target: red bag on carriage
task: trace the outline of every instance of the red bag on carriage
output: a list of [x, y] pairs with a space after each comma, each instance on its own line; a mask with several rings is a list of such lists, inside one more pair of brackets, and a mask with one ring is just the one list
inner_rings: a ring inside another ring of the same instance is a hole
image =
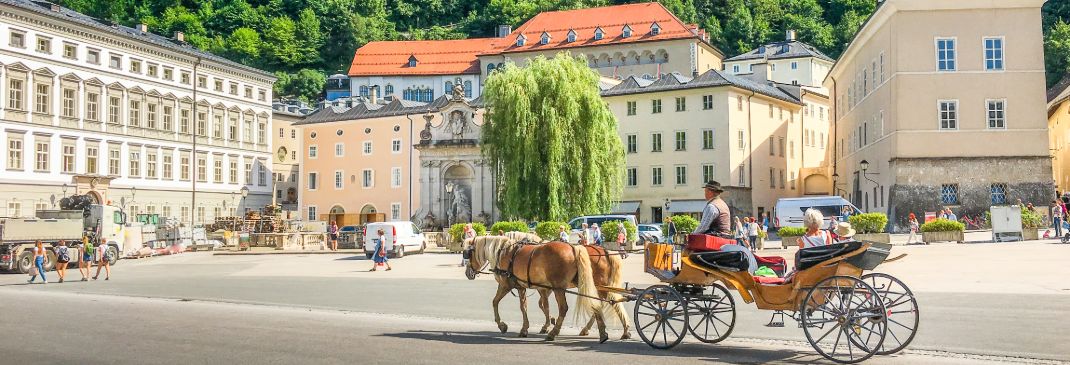
[[759, 256], [755, 255], [754, 257], [756, 260], [759, 267], [763, 266], [767, 267], [771, 269], [776, 273], [778, 277], [783, 278], [786, 272], [787, 268], [786, 261], [783, 257], [775, 256]]
[[716, 251], [720, 250], [722, 246], [737, 244], [735, 239], [726, 238], [710, 235], [701, 234], [697, 235], [687, 235], [687, 248], [694, 252], [699, 252]]

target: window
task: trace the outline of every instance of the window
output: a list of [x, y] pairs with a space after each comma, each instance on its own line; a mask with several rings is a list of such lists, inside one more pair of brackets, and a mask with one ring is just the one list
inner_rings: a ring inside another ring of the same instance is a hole
[[75, 166], [75, 146], [72, 144], [64, 144], [62, 147], [61, 171], [65, 173], [73, 173]]
[[188, 155], [184, 155], [180, 157], [180, 179], [184, 181], [190, 180], [190, 159]]
[[657, 113], [661, 113], [662, 109], [662, 103], [660, 99], [655, 99], [653, 100], [652, 101], [652, 113], [657, 114]]
[[310, 145], [308, 149], [309, 153], [308, 154], [309, 158], [314, 159], [318, 156], [317, 155], [318, 146], [314, 145]]
[[185, 134], [190, 134], [190, 115], [191, 111], [187, 109], [180, 109], [180, 121], [179, 132]]
[[686, 185], [687, 181], [687, 166], [681, 165], [677, 165], [679, 166], [675, 166], [676, 178], [676, 185]]
[[17, 48], [25, 48], [25, 33], [15, 31], [11, 31], [10, 35], [9, 46]]
[[291, 129], [291, 139], [296, 139], [296, 129]]
[[546, 45], [550, 43], [551, 38], [549, 34], [544, 32], [540, 37], [540, 44]]
[[52, 53], [51, 48], [52, 50], [51, 43], [51, 38], [41, 36], [37, 36], [37, 51], [41, 53], [50, 54]]
[[251, 99], [253, 94], [253, 90], [252, 87], [246, 86], [244, 89], [244, 96], [245, 98], [249, 98]]
[[879, 55], [879, 71], [880, 75], [879, 79], [882, 84], [884, 83], [886, 79], [885, 72], [885, 55], [882, 51]]
[[702, 145], [703, 150], [709, 150], [714, 149], [714, 131], [711, 129], [707, 129], [702, 131]]
[[392, 203], [390, 207], [391, 213], [391, 220], [396, 220], [400, 219], [400, 215], [401, 205], [400, 203]]
[[146, 128], [152, 129], [156, 129], [157, 123], [156, 123], [158, 116], [157, 109], [157, 105], [150, 103], [146, 103], [146, 109], [147, 113], [146, 114], [147, 117], [146, 122]]
[[631, 187], [637, 186], [637, 169], [633, 167], [626, 168], [626, 186]]
[[317, 190], [318, 186], [318, 173], [314, 172], [309, 172], [308, 177], [308, 189], [312, 191], [313, 191]]
[[993, 129], [1002, 129], [1006, 128], [1005, 109], [1005, 105], [1006, 101], [1003, 99], [998, 100], [987, 100], [987, 114], [988, 128]]
[[213, 159], [213, 181], [218, 184], [223, 182], [223, 162], [221, 156]]
[[391, 141], [391, 152], [395, 154], [401, 153], [402, 143], [403, 142], [399, 139], [395, 139]]
[[783, 190], [785, 187], [785, 172], [783, 169], [779, 170], [779, 188]]
[[713, 95], [703, 95], [703, 110], [709, 110], [713, 109]]
[[990, 37], [984, 38], [985, 66], [986, 70], [991, 71], [1000, 71], [1004, 69], [1004, 58], [1003, 45], [1004, 39], [1001, 37]]
[[266, 186], [267, 178], [267, 168], [265, 163], [261, 160], [261, 163], [259, 163], [257, 171], [258, 171], [258, 185], [261, 186]]
[[197, 81], [197, 87], [200, 88], [206, 88], [207, 86], [207, 77], [205, 76], [198, 76]]
[[957, 129], [957, 101], [939, 101], [939, 109], [940, 129]]
[[187, 85], [191, 84], [191, 73], [187, 71], [181, 71], [180, 75], [180, 83]]
[[128, 125], [134, 127], [140, 127], [140, 109], [141, 104], [140, 101], [134, 100], [130, 100], [130, 103], [128, 112], [129, 116], [129, 120]]
[[100, 63], [100, 51], [95, 49], [87, 49], [87, 56], [86, 61], [91, 64], [99, 65]]
[[35, 171], [41, 171], [45, 172], [49, 171], [49, 159], [50, 145], [48, 141], [37, 141], [35, 144]]
[[782, 136], [778, 138], [779, 152], [779, 157], [784, 157], [785, 153], [784, 154], [785, 146], [785, 140]]
[[334, 188], [337, 189], [341, 189], [343, 188], [344, 180], [344, 175], [342, 171], [335, 171], [334, 176]]
[[566, 41], [570, 43], [576, 41], [576, 34], [574, 30], [570, 30], [567, 34], [566, 39]]
[[[261, 101], [266, 101], [266, 91], [262, 89], [258, 89], [258, 100]], [[393, 87], [389, 85], [387, 85], [386, 90], [387, 91], [386, 95], [389, 95], [393, 93]]]
[[1007, 184], [1003, 183], [995, 183], [990, 186], [991, 204], [995, 205], [1007, 203]]
[[19, 79], [10, 79], [9, 84], [9, 102], [8, 106], [10, 109], [21, 110], [25, 110], [24, 103], [24, 81]]
[[20, 135], [16, 137], [9, 137], [8, 142], [8, 154], [7, 169], [22, 170], [23, 168], [22, 162], [23, 150], [23, 145], [22, 136]]
[[86, 93], [86, 114], [85, 118], [90, 121], [99, 121], [99, 104], [100, 94], [96, 93]]
[[792, 61], [790, 65], [792, 70], [797, 70], [798, 68], [798, 62], [794, 61]]
[[129, 70], [134, 73], [140, 74], [141, 72], [141, 60], [131, 59], [130, 61], [130, 65]]
[[630, 135], [626, 135], [626, 143], [627, 153], [637, 153], [637, 136], [634, 134], [628, 134]]
[[675, 151], [686, 151], [686, 131], [675, 131]]
[[[95, 174], [99, 173], [98, 168], [98, 158], [99, 152], [97, 147], [87, 146], [86, 149], [86, 174]], [[166, 156], [165, 159], [166, 162]]]
[[776, 186], [776, 169], [774, 168], [769, 168], [769, 188], [775, 188]]
[[627, 115], [632, 116], [636, 115], [636, 102], [634, 101], [627, 101], [626, 104]]
[[109, 111], [108, 122], [116, 125], [120, 124], [120, 107], [121, 99], [115, 96], [111, 96], [109, 99]]
[[362, 171], [362, 187], [369, 188], [373, 187], [374, 183], [374, 174], [373, 170], [366, 169]]
[[699, 182], [701, 183], [707, 182], [715, 179], [715, 170], [714, 165], [710, 164], [703, 164], [702, 167], [702, 172], [703, 180]]
[[119, 147], [115, 145], [111, 145], [109, 149], [109, 175], [117, 176], [121, 174], [120, 165], [121, 161], [121, 157]]
[[594, 35], [594, 39], [597, 40], [602, 40], [604, 36], [604, 31], [599, 27], [600, 28], [596, 28]]
[[231, 157], [229, 163], [229, 184], [238, 184], [238, 163], [236, 157]]
[[632, 29], [630, 26], [626, 25], [625, 25], [622, 30], [622, 37], [626, 38], [631, 37], [632, 33]]
[[657, 186], [663, 185], [662, 184], [662, 168], [660, 167], [653, 167], [652, 170], [651, 181], [652, 185]]
[[34, 112], [40, 114], [50, 114], [50, 85], [46, 84], [37, 84], [35, 88], [35, 95]]
[[956, 55], [955, 44], [956, 40], [952, 38], [938, 38], [936, 41], [937, 63], [937, 70], [942, 71], [952, 71], [956, 70]]
[[746, 186], [746, 181], [745, 166], [746, 165], [741, 163], [738, 168], [738, 184], [741, 188]]
[[738, 111], [742, 111], [743, 109], [743, 97], [741, 96], [737, 96], [737, 109]]
[[400, 167], [393, 167], [391, 170], [391, 187], [397, 188], [402, 186], [402, 171]]
[[662, 137], [661, 133], [653, 133], [652, 136], [652, 147], [651, 151], [654, 152], [661, 152], [662, 150]]
[[737, 73], [737, 75], [740, 71], [739, 70], [739, 65], [733, 65], [733, 73]]
[[941, 184], [941, 203], [948, 205], [955, 205], [959, 203], [958, 196], [958, 184]]
[[775, 141], [773, 136], [770, 136], [768, 141], [769, 147], [769, 155], [771, 156], [775, 156], [775, 145], [774, 143]]
[[796, 188], [796, 182], [795, 173], [796, 172], [792, 171], [789, 176], [790, 176], [789, 180], [790, 184], [790, 188], [791, 190], [795, 190]]
[[164, 67], [163, 70], [163, 79], [169, 81], [173, 81], [174, 77], [174, 69], [171, 67]]
[[207, 161], [205, 156], [198, 156], [196, 159], [196, 178], [198, 182], [207, 182]]
[[344, 144], [342, 143], [336, 143], [335, 146], [335, 156], [338, 157], [343, 157], [344, 155]]
[[257, 141], [255, 141], [259, 144], [266, 144], [267, 142], [266, 136], [267, 134], [267, 127], [266, 123], [260, 122], [262, 123], [258, 123], [257, 136]]
[[309, 221], [313, 221], [317, 220], [317, 211], [315, 206], [311, 206], [307, 207], [307, 220]]
[[676, 111], [679, 112], [686, 111], [686, 98], [684, 97], [676, 97], [675, 100]]
[[740, 150], [744, 150], [745, 148], [745, 139], [744, 130], [740, 129], [737, 134], [738, 140], [738, 149]]
[[223, 82], [221, 79], [217, 78], [215, 79], [214, 80], [214, 90], [217, 92], [223, 92]]
[[76, 90], [64, 88], [62, 91], [62, 116], [70, 118], [76, 117], [75, 112], [75, 96]]
[[70, 43], [64, 43], [63, 47], [64, 51], [63, 52], [63, 57], [68, 59], [77, 60], [77, 45]]
[[788, 142], [789, 158], [795, 159], [794, 146], [794, 141], [790, 141]]
[[159, 66], [155, 64], [149, 63], [147, 66], [147, 75], [154, 78], [158, 77], [158, 74]]
[[[524, 46], [526, 42], [526, 38], [522, 35], [516, 38], [516, 46], [520, 47]], [[408, 67], [414, 67], [415, 65], [415, 59], [410, 59], [410, 66]]]
[[362, 151], [364, 155], [371, 155], [373, 151], [372, 148], [372, 141], [364, 141], [362, 144]]

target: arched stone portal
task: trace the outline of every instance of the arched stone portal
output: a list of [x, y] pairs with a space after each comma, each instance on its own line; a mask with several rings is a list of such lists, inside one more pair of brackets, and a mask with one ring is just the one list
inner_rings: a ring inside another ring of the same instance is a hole
[[825, 175], [819, 174], [813, 174], [804, 178], [803, 183], [803, 193], [806, 195], [830, 195], [831, 191], [829, 179]]
[[347, 225], [345, 214], [345, 209], [340, 205], [335, 204], [329, 211], [328, 214], [328, 224], [332, 221], [336, 222], [340, 226]]
[[452, 224], [472, 221], [472, 190], [474, 179], [474, 173], [472, 169], [463, 164], [456, 164], [446, 169], [442, 177], [445, 201], [443, 208], [442, 217], [446, 217], [447, 224]]

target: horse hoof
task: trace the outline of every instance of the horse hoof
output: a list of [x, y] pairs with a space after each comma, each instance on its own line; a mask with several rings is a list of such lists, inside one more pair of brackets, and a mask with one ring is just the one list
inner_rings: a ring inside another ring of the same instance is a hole
[[610, 337], [606, 334], [601, 334], [599, 339], [599, 343], [605, 343], [609, 338]]
[[503, 323], [499, 323], [498, 326], [499, 329], [503, 334], [507, 332], [508, 328], [507, 324]]
[[550, 321], [551, 325], [555, 325], [557, 324], [556, 322], [556, 318], [552, 318], [551, 316]]
[[631, 339], [631, 336], [629, 332], [626, 332], [622, 335], [621, 340], [626, 340]]
[[549, 342], [550, 341], [554, 341], [555, 339], [555, 337], [551, 335], [547, 335], [549, 336], [546, 336], [545, 341]]
[[546, 328], [539, 330], [539, 334], [546, 334], [548, 333], [548, 329], [544, 329]]
[[520, 338], [524, 338], [528, 337], [528, 333], [525, 331], [518, 334], [519, 339]]
[[577, 335], [582, 337], [587, 336], [589, 335], [589, 331], [585, 330], [583, 330]]

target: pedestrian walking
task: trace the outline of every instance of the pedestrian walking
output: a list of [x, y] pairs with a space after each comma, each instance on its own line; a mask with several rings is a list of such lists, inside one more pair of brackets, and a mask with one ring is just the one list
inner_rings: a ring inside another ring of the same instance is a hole
[[106, 273], [105, 281], [110, 280], [110, 261], [107, 254], [107, 247], [106, 242], [102, 238], [100, 245], [96, 246], [95, 252], [98, 264], [96, 273], [93, 278], [94, 280], [98, 279], [101, 269], [104, 269]]
[[770, 222], [770, 220], [768, 212], [763, 212], [761, 215], [761, 227], [762, 231], [768, 233], [768, 229]]
[[917, 234], [920, 228], [918, 221], [914, 213], [909, 213], [908, 220], [910, 234], [907, 240], [907, 244], [916, 243], [915, 241], [918, 239]]
[[757, 250], [757, 241], [758, 237], [759, 225], [756, 217], [750, 217], [750, 223], [748, 223], [747, 231], [749, 244], [749, 248], [752, 250]]
[[78, 263], [79, 272], [82, 276], [81, 281], [88, 281], [88, 277], [90, 276], [90, 269], [93, 258], [93, 249], [94, 251], [92, 240], [88, 236], [84, 236], [82, 240], [81, 249], [82, 252], [81, 259]]
[[378, 266], [383, 265], [387, 266], [386, 271], [393, 270], [389, 263], [385, 246], [385, 233], [383, 229], [379, 229], [377, 232], [377, 238], [373, 239], [375, 246], [373, 257], [373, 266], [368, 272], [372, 272], [376, 271]]
[[331, 251], [337, 251], [338, 235], [339, 229], [335, 221], [331, 221], [328, 230], [329, 237], [331, 244]]
[[34, 256], [34, 268], [29, 269], [31, 277], [28, 281], [28, 283], [33, 283], [39, 275], [40, 276], [44, 284], [47, 284], [47, 279], [45, 275], [44, 262], [46, 254], [46, 250], [44, 249], [42, 241], [37, 240], [34, 247], [31, 249]]
[[1055, 227], [1055, 231], [1058, 238], [1063, 236], [1062, 224], [1064, 217], [1064, 213], [1062, 208], [1057, 202], [1057, 200], [1053, 200], [1051, 203], [1051, 211], [1052, 223]]
[[64, 282], [68, 265], [71, 260], [70, 253], [65, 241], [61, 240], [54, 249], [56, 260], [55, 269], [59, 278], [59, 284]]
[[666, 243], [671, 244], [675, 244], [675, 237], [677, 234], [677, 228], [671, 216], [667, 218], [666, 225], [666, 232], [667, 236], [665, 237]]
[[620, 255], [622, 259], [626, 259], [628, 255], [626, 249], [626, 244], [627, 238], [626, 229], [624, 225], [620, 223], [618, 230], [616, 241]]
[[801, 249], [816, 247], [820, 247], [834, 243], [832, 235], [827, 231], [821, 229], [824, 219], [823, 215], [817, 209], [807, 209], [804, 213], [803, 222], [804, 226], [807, 230], [804, 236], [797, 239], [798, 247]]
[[738, 216], [734, 218], [734, 237], [736, 240], [738, 245], [746, 247], [747, 246], [745, 240], [746, 233], [741, 219]]
[[578, 243], [582, 245], [587, 245], [589, 242], [590, 233], [590, 229], [587, 223], [582, 223], [581, 228], [579, 235], [579, 241]]

